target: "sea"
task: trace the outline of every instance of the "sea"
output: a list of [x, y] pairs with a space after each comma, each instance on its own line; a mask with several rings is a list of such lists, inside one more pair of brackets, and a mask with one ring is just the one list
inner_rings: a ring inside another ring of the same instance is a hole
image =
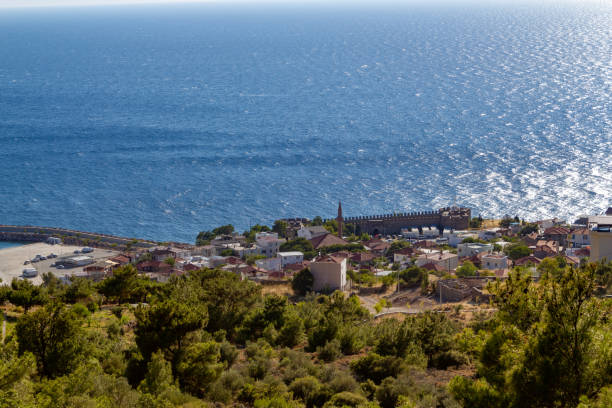
[[340, 200], [346, 216], [427, 210], [453, 205], [471, 207], [473, 214], [496, 218], [506, 214], [532, 220], [557, 216], [571, 221], [580, 215], [602, 213], [612, 202], [612, 1], [453, 3], [445, 5], [234, 5], [212, 4], [0, 9], [0, 224], [55, 226], [150, 239], [193, 242], [198, 232], [231, 222], [240, 231], [284, 217], [334, 217]]
[[19, 242], [1, 241], [0, 242], [0, 250], [10, 248], [24, 245], [26, 243]]

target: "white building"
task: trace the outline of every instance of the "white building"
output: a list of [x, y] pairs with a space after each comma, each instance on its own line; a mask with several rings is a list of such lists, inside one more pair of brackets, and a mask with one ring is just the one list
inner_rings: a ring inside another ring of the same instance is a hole
[[571, 232], [569, 237], [569, 241], [568, 247], [575, 248], [581, 248], [585, 246], [589, 246], [591, 244], [590, 239], [590, 230], [587, 228], [580, 228], [582, 229], [577, 229]]
[[276, 272], [281, 271], [281, 258], [279, 257], [275, 257], [273, 258], [269, 258], [256, 260], [255, 262], [258, 268], [262, 269], [269, 272]]
[[438, 265], [445, 270], [449, 272], [456, 269], [458, 265], [458, 255], [448, 252], [441, 253], [439, 252], [435, 252], [433, 253], [423, 254], [417, 257], [415, 264], [420, 267], [431, 263]]
[[297, 236], [309, 240], [328, 233], [330, 231], [328, 231], [322, 226], [306, 226], [308, 227], [303, 227], [298, 230], [297, 232]]
[[401, 233], [405, 238], [410, 239], [418, 239], [420, 235], [418, 228], [403, 228], [402, 230], [401, 228]]
[[591, 251], [590, 260], [596, 262], [605, 258], [609, 261], [612, 261], [612, 216], [595, 216], [589, 217], [588, 221], [591, 228], [590, 231]]
[[437, 227], [423, 227], [422, 229], [423, 235], [425, 239], [431, 239], [436, 238], [440, 235]]
[[478, 233], [478, 238], [482, 240], [490, 240], [496, 238], [500, 238], [502, 234], [498, 232], [500, 228], [492, 228], [490, 229], [484, 230], [480, 230]]
[[288, 265], [294, 264], [298, 264], [303, 262], [304, 256], [302, 252], [296, 251], [293, 251], [289, 252], [278, 252], [278, 254], [277, 254], [281, 261], [281, 267], [283, 268]]
[[93, 263], [93, 258], [89, 256], [77, 256], [69, 258], [59, 261], [63, 264], [69, 267], [73, 267], [89, 265], [89, 264]]
[[446, 232], [445, 230], [444, 235], [448, 240], [448, 244], [452, 247], [456, 247], [463, 242], [464, 239], [469, 238], [474, 239], [478, 239], [478, 234], [473, 232], [464, 231], [460, 231]]
[[412, 258], [416, 256], [417, 252], [413, 248], [409, 247], [398, 250], [394, 254], [394, 260], [393, 258], [394, 263], [398, 263], [403, 266], [412, 263]]
[[508, 257], [504, 255], [500, 254], [487, 254], [481, 258], [481, 265], [482, 269], [493, 270], [502, 270], [508, 268]]
[[347, 286], [346, 274], [347, 270], [347, 262], [346, 258], [342, 258], [331, 256], [327, 256], [320, 258], [310, 264], [310, 271], [314, 278], [313, 290], [317, 292], [322, 291], [345, 290]]
[[466, 243], [462, 244], [457, 245], [458, 256], [463, 257], [470, 257], [478, 254], [484, 252], [492, 252], [493, 246], [492, 244], [474, 243]]
[[285, 240], [280, 240], [277, 233], [269, 232], [261, 232], [256, 234], [256, 245], [258, 248], [258, 253], [267, 257], [275, 257], [279, 249], [281, 244]]

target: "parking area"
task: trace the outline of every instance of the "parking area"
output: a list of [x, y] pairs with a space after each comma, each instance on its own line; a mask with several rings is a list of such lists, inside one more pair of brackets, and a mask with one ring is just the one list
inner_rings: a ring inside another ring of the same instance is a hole
[[[8, 283], [15, 277], [22, 277], [24, 268], [34, 268], [39, 272], [36, 277], [30, 278], [34, 284], [38, 284], [42, 283], [41, 274], [48, 272], [52, 273], [59, 277], [66, 275], [72, 275], [83, 271], [84, 266], [68, 267], [61, 269], [50, 265], [58, 263], [68, 265], [64, 261], [68, 258], [80, 256], [87, 256], [93, 258], [93, 263], [116, 256], [120, 252], [116, 251], [95, 248], [91, 253], [81, 253], [75, 254], [74, 251], [84, 249], [80, 246], [60, 245], [52, 245], [44, 243], [35, 243], [22, 246], [14, 247], [0, 250], [0, 277], [4, 283]], [[24, 265], [25, 261], [30, 261], [38, 255], [47, 257], [51, 254], [55, 254], [58, 257], [51, 258]]]

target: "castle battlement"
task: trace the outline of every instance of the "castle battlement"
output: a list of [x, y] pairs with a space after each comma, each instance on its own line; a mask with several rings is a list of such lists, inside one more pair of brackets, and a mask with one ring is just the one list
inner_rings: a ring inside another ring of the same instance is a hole
[[352, 216], [341, 219], [344, 224], [351, 224], [355, 226], [356, 233], [383, 234], [399, 234], [403, 228], [411, 228], [436, 227], [441, 231], [445, 228], [450, 229], [468, 229], [472, 211], [468, 208], [458, 207], [445, 207], [437, 210], [399, 213], [392, 213], [363, 216]]

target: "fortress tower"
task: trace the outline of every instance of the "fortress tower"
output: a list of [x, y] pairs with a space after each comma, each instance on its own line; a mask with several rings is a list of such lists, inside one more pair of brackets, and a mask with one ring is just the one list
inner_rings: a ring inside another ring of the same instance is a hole
[[338, 212], [336, 220], [338, 224], [338, 237], [342, 238], [343, 236], [343, 224], [344, 222], [342, 212], [341, 202], [339, 200]]

